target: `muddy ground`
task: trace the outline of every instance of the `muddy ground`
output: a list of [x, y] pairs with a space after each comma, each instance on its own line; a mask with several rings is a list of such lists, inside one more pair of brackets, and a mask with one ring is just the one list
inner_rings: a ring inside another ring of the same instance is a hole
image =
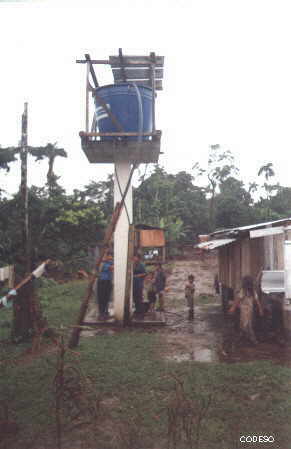
[[[165, 318], [166, 324], [162, 326], [152, 326], [147, 323], [138, 327], [139, 331], [159, 333], [161, 342], [160, 349], [160, 354], [165, 360], [178, 362], [187, 361], [212, 362], [224, 362], [231, 363], [258, 360], [269, 360], [291, 366], [291, 346], [290, 342], [283, 344], [278, 342], [271, 336], [263, 336], [256, 347], [251, 346], [246, 342], [237, 340], [237, 333], [234, 328], [232, 319], [223, 316], [220, 297], [215, 294], [213, 286], [215, 275], [218, 271], [218, 263], [216, 255], [211, 253], [202, 258], [197, 254], [195, 258], [175, 261], [171, 264], [167, 279], [167, 292], [165, 296], [165, 303], [166, 307]], [[194, 321], [188, 321], [188, 312], [184, 295], [184, 287], [188, 274], [194, 274], [196, 290], [195, 295], [195, 312]], [[105, 326], [101, 325], [96, 329], [82, 331], [83, 338], [105, 333], [113, 334], [121, 331], [109, 323]], [[96, 304], [92, 301], [85, 322], [95, 322], [97, 315]]]

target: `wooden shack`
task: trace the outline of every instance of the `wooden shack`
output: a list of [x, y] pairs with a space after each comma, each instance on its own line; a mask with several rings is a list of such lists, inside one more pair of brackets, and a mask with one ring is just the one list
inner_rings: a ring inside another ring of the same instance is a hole
[[142, 224], [136, 224], [135, 227], [135, 250], [142, 255], [144, 262], [150, 264], [160, 263], [164, 263], [166, 259], [166, 249], [165, 232], [163, 228]]
[[291, 218], [288, 218], [275, 221], [228, 229], [220, 230], [210, 234], [210, 241], [199, 243], [198, 247], [210, 250], [214, 249], [218, 249], [219, 271], [219, 280], [223, 289], [227, 289], [232, 292], [236, 291], [240, 288], [242, 276], [251, 275], [255, 280], [262, 270], [284, 270], [284, 239], [285, 241], [284, 229], [291, 224]]

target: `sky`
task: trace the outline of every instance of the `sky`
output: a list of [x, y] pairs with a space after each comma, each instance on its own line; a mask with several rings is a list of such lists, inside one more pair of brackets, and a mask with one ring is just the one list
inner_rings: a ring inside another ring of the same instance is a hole
[[[26, 100], [29, 114], [28, 137], [29, 145], [36, 146], [55, 142], [67, 151], [69, 159], [57, 158], [55, 171], [68, 191], [81, 188], [92, 180], [99, 181], [114, 171], [111, 164], [89, 164], [81, 149], [79, 132], [85, 129], [85, 66], [74, 62], [88, 52], [93, 59], [107, 59], [109, 55], [116, 55], [120, 46], [125, 54], [148, 54], [152, 51], [165, 56], [164, 90], [157, 95], [157, 129], [163, 130], [160, 162], [168, 172], [189, 171], [196, 162], [206, 166], [209, 145], [218, 143], [233, 153], [245, 182], [255, 181], [259, 167], [269, 162], [273, 162], [278, 181], [283, 185], [291, 186], [290, 169], [291, 68], [290, 57], [291, 30], [290, 23], [291, 15], [290, 2], [281, 0], [106, 0], [106, 2], [85, 0], [50, 0], [0, 1], [0, 32], [1, 54], [0, 89], [0, 143], [2, 147], [18, 145], [21, 132], [21, 116]], [[19, 168], [16, 163], [9, 173], [0, 172], [0, 187], [13, 194], [18, 188], [20, 180]], [[47, 166], [44, 162], [36, 164], [30, 161], [28, 184], [44, 185]], [[98, 66], [99, 84], [112, 83], [111, 69]]]

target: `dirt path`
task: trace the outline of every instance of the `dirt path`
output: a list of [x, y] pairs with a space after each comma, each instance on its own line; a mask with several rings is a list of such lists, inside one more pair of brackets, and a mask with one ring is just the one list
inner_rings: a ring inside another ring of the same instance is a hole
[[214, 277], [218, 270], [218, 262], [216, 257], [211, 254], [205, 256], [205, 258], [201, 260], [199, 256], [195, 259], [175, 261], [173, 269], [167, 280], [167, 287], [169, 290], [166, 297], [167, 304], [171, 306], [173, 304], [175, 308], [179, 308], [179, 299], [181, 304], [185, 305], [184, 294], [184, 288], [188, 275], [193, 274], [195, 278], [195, 296], [208, 295], [214, 295], [213, 282], [214, 284]]
[[[160, 332], [162, 336], [163, 356], [166, 360], [181, 361], [193, 360], [197, 361], [212, 362], [218, 361], [218, 348], [220, 340], [220, 336], [214, 323], [217, 319], [211, 320], [208, 318], [213, 315], [214, 318], [220, 317], [220, 309], [219, 298], [215, 296], [213, 287], [214, 277], [218, 270], [217, 258], [209, 254], [203, 260], [198, 256], [193, 260], [184, 260], [176, 261], [172, 271], [167, 280], [167, 287], [168, 291], [165, 298], [167, 322], [168, 326]], [[184, 295], [184, 291], [185, 283], [189, 274], [195, 275], [195, 316], [193, 322], [188, 321], [188, 311]], [[203, 305], [203, 298], [208, 301]]]
[[[172, 272], [168, 278], [167, 283], [169, 290], [166, 296], [167, 314], [167, 327], [161, 331], [162, 343], [162, 357], [170, 361], [182, 361], [221, 362], [233, 363], [260, 360], [272, 360], [273, 362], [291, 366], [291, 345], [289, 341], [284, 345], [280, 344], [271, 336], [262, 336], [258, 345], [253, 347], [244, 342], [237, 342], [237, 334], [233, 327], [233, 320], [223, 317], [220, 297], [214, 295], [213, 284], [214, 277], [217, 272], [217, 265], [216, 258], [209, 256], [204, 261], [198, 260], [184, 260], [175, 262]], [[184, 286], [187, 275], [192, 273], [195, 275], [196, 292], [195, 297], [195, 315], [193, 323], [187, 320], [187, 309], [184, 297]]]

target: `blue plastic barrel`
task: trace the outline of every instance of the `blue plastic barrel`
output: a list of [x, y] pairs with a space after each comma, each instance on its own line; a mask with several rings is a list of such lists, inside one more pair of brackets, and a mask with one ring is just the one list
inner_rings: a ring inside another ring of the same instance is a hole
[[[138, 96], [135, 87], [129, 83], [121, 83], [123, 84], [118, 84], [103, 86], [96, 90], [97, 94], [107, 105], [121, 125], [125, 132], [139, 132], [139, 109]], [[152, 132], [152, 89], [145, 86], [138, 86], [142, 101], [143, 119], [143, 132]], [[95, 99], [97, 124], [98, 126], [99, 132], [119, 132], [103, 107], [99, 104], [97, 99]], [[116, 139], [113, 137], [101, 137], [101, 140], [111, 140]], [[138, 137], [126, 137], [125, 140], [138, 140]], [[143, 140], [148, 140], [150, 137], [143, 137]]]

